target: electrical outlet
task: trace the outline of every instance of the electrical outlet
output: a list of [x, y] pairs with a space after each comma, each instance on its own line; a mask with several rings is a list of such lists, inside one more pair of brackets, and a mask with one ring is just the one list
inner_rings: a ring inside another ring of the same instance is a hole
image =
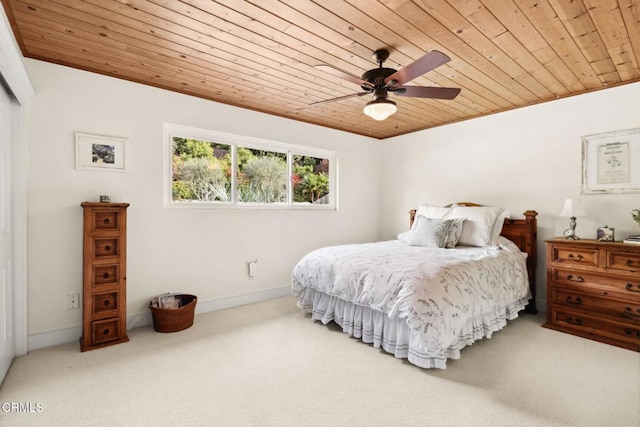
[[78, 309], [79, 307], [79, 294], [69, 294], [67, 295], [66, 306], [67, 310]]

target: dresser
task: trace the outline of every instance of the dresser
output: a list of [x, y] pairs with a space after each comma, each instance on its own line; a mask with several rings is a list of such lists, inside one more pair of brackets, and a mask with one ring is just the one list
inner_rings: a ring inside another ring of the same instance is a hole
[[560, 238], [547, 241], [547, 322], [542, 326], [553, 329], [640, 352], [640, 245], [626, 244], [619, 242], [602, 242], [594, 240], [569, 240]]
[[126, 243], [127, 203], [104, 203], [82, 202], [84, 213], [83, 240], [83, 334], [80, 341], [81, 352], [128, 341], [126, 327]]

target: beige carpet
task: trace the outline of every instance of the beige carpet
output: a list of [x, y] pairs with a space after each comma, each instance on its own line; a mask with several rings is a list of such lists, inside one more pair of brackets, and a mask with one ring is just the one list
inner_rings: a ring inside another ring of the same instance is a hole
[[[130, 331], [131, 342], [80, 354], [77, 342], [31, 352], [15, 360], [0, 390], [0, 426], [22, 426], [521, 426], [640, 426], [640, 354], [539, 327], [544, 316], [524, 315], [493, 336], [463, 350], [461, 360], [449, 362], [448, 370], [423, 370], [340, 333], [335, 326], [322, 326], [301, 314], [290, 297], [196, 316], [194, 327], [178, 333], [160, 334], [147, 327]], [[30, 405], [32, 412], [5, 412], [11, 402]]]

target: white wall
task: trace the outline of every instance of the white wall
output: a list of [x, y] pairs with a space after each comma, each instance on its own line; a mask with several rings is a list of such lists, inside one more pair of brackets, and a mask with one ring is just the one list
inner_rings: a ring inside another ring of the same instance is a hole
[[546, 298], [545, 255], [544, 240], [560, 235], [568, 226], [568, 218], [559, 218], [565, 198], [581, 198], [587, 214], [586, 218], [578, 218], [577, 235], [586, 238], [595, 238], [597, 227], [605, 225], [615, 228], [617, 241], [639, 230], [630, 214], [631, 209], [640, 207], [640, 194], [581, 195], [581, 136], [640, 127], [638, 103], [640, 96], [640, 82], [528, 107], [393, 138], [383, 141], [384, 175], [382, 190], [384, 201], [382, 208], [382, 237], [389, 239], [408, 228], [408, 210], [422, 203], [441, 204], [462, 201], [505, 207], [513, 213], [513, 217], [524, 218], [520, 214], [529, 209], [538, 211], [538, 251], [537, 293], [538, 307], [543, 309]]
[[[65, 295], [82, 292], [82, 201], [97, 201], [100, 194], [110, 194], [113, 202], [128, 202], [128, 239], [127, 310], [129, 315], [148, 313], [147, 303], [152, 296], [169, 291], [194, 293], [201, 303], [278, 289], [286, 291], [294, 263], [309, 250], [329, 244], [371, 241], [380, 238], [380, 141], [220, 104], [78, 70], [29, 59], [25, 62], [37, 94], [28, 104], [29, 146], [28, 225], [29, 229], [28, 272], [29, 336], [81, 326], [81, 310], [65, 310]], [[339, 167], [339, 211], [237, 210], [188, 210], [163, 208], [163, 155], [162, 122], [179, 124], [337, 151]], [[129, 138], [130, 169], [125, 173], [84, 171], [75, 170], [74, 135], [75, 131]], [[258, 259], [256, 279], [248, 278], [246, 261]]]

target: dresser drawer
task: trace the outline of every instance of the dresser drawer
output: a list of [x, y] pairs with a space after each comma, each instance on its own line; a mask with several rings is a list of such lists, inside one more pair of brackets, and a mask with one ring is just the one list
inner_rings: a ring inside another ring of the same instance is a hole
[[636, 280], [604, 273], [600, 273], [587, 271], [551, 267], [551, 280], [556, 283], [569, 285], [579, 287], [585, 287], [601, 291], [602, 295], [607, 296], [609, 290], [620, 292], [624, 295], [630, 298], [640, 300], [640, 277]]
[[99, 286], [116, 285], [120, 283], [120, 264], [104, 264], [100, 265], [92, 265], [92, 282], [93, 286]]
[[92, 312], [94, 318], [118, 316], [119, 306], [119, 291], [110, 291], [112, 292], [94, 293], [92, 296]]
[[[623, 251], [618, 251], [609, 250], [607, 253], [607, 267], [613, 269], [629, 271], [637, 271], [640, 275], [640, 253], [635, 253]], [[640, 281], [640, 278], [637, 280]]]
[[552, 245], [551, 261], [554, 263], [573, 264], [578, 265], [593, 266], [597, 267], [599, 263], [598, 254], [598, 249], [595, 247], [578, 247], [574, 246]]
[[95, 321], [91, 323], [92, 337], [92, 344], [95, 345], [119, 339], [120, 337], [120, 332], [121, 322], [120, 318], [112, 318], [103, 320]]
[[97, 259], [102, 258], [113, 257], [117, 257], [120, 252], [119, 244], [120, 246], [120, 239], [116, 237], [110, 237], [108, 238], [95, 238], [93, 242], [93, 257]]
[[627, 342], [640, 345], [640, 324], [626, 324], [590, 316], [582, 313], [551, 307], [551, 322], [567, 329], [571, 329], [585, 333], [595, 335], [599, 335]]
[[552, 304], [559, 305], [586, 312], [595, 315], [602, 314], [610, 316], [616, 320], [640, 326], [640, 301], [632, 302], [603, 298], [596, 294], [577, 292], [567, 289], [552, 287], [550, 299]]
[[120, 211], [116, 210], [93, 210], [93, 219], [92, 223], [94, 231], [116, 231], [120, 230], [121, 215]]

